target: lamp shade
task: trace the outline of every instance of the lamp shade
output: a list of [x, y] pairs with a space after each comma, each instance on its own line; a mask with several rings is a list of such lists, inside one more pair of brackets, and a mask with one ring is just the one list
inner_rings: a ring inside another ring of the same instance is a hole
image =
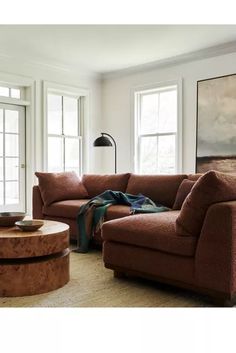
[[103, 135], [99, 137], [94, 141], [93, 146], [96, 147], [112, 147], [112, 143], [109, 138]]
[[[102, 136], [98, 137], [93, 143], [93, 146], [96, 147], [112, 147], [114, 144], [114, 148], [115, 166], [115, 173], [117, 173], [117, 147], [115, 139], [112, 136], [112, 135], [105, 133], [101, 133]], [[112, 143], [113, 141], [113, 145]]]

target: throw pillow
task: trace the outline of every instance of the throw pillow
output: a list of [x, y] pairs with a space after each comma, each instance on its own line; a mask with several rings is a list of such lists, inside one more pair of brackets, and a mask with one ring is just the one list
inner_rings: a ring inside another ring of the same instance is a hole
[[173, 210], [180, 210], [182, 206], [183, 203], [188, 195], [191, 191], [192, 188], [195, 183], [196, 182], [191, 180], [185, 179], [184, 179], [180, 185], [178, 190], [177, 193], [173, 207]]
[[44, 204], [47, 206], [56, 201], [59, 201], [71, 199], [83, 199], [88, 197], [88, 192], [75, 172], [51, 173], [47, 173], [37, 172], [34, 174], [38, 177], [39, 183], [39, 187]]
[[230, 201], [236, 200], [236, 176], [219, 172], [213, 171], [209, 171], [197, 180], [190, 194], [188, 195], [183, 204], [179, 215], [176, 221], [176, 230], [179, 235], [188, 236], [199, 236], [204, 220], [206, 213], [208, 209], [212, 204], [221, 202]]

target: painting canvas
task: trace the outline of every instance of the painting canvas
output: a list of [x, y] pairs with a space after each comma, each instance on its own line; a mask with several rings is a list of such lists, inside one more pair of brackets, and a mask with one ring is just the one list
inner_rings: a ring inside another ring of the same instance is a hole
[[203, 173], [212, 169], [228, 173], [236, 173], [236, 74], [216, 78], [198, 81], [197, 93], [197, 145], [196, 168], [196, 172]]

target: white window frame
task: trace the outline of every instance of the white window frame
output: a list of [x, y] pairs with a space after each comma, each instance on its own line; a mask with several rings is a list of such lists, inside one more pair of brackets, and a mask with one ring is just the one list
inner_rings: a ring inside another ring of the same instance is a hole
[[80, 102], [78, 106], [79, 110], [79, 126], [80, 136], [78, 136], [80, 143], [80, 173], [81, 175], [89, 169], [89, 163], [87, 142], [89, 139], [88, 130], [88, 121], [89, 91], [85, 89], [63, 85], [55, 83], [43, 81], [43, 89], [44, 117], [43, 128], [44, 134], [43, 138], [44, 142], [43, 155], [43, 167], [44, 171], [48, 171], [48, 137], [50, 136], [74, 138], [74, 136], [65, 135], [49, 134], [48, 131], [48, 113], [47, 100], [48, 94], [52, 94], [75, 98]]
[[32, 189], [35, 182], [34, 175], [36, 160], [36, 147], [35, 143], [36, 137], [36, 132], [35, 125], [36, 127], [35, 116], [35, 93], [36, 81], [30, 77], [17, 75], [13, 74], [9, 74], [4, 72], [0, 72], [0, 86], [4, 86], [12, 88], [19, 88], [22, 95], [20, 99], [16, 98], [0, 96], [0, 102], [6, 104], [20, 105], [25, 107], [25, 137], [26, 141], [25, 164], [26, 190], [25, 188], [25, 211], [29, 216], [32, 212]]
[[[158, 136], [175, 135], [176, 149], [175, 173], [182, 173], [182, 79], [177, 79], [179, 80], [168, 81], [150, 84], [151, 85], [139, 86], [135, 87], [132, 91], [132, 96], [131, 125], [131, 142], [132, 140], [131, 149], [131, 154], [132, 158], [131, 163], [132, 171], [138, 174], [140, 173], [140, 167], [139, 163], [140, 157], [140, 136]], [[140, 97], [145, 94], [156, 93], [154, 92], [173, 89], [175, 86], [177, 90], [177, 129], [176, 133], [171, 132], [167, 133], [163, 133], [145, 134], [139, 135], [140, 117], [141, 119], [140, 108]]]

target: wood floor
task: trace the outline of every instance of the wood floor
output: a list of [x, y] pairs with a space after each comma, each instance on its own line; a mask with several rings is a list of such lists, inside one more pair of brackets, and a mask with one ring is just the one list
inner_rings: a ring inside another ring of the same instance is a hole
[[104, 268], [101, 256], [101, 252], [93, 250], [87, 254], [83, 254], [71, 253], [71, 279], [69, 283], [61, 289], [45, 294], [26, 297], [10, 298], [0, 298], [0, 307], [204, 307], [211, 306], [209, 302], [203, 297], [195, 294], [191, 292], [160, 284], [144, 280], [132, 279], [119, 279], [113, 278], [113, 271]]

